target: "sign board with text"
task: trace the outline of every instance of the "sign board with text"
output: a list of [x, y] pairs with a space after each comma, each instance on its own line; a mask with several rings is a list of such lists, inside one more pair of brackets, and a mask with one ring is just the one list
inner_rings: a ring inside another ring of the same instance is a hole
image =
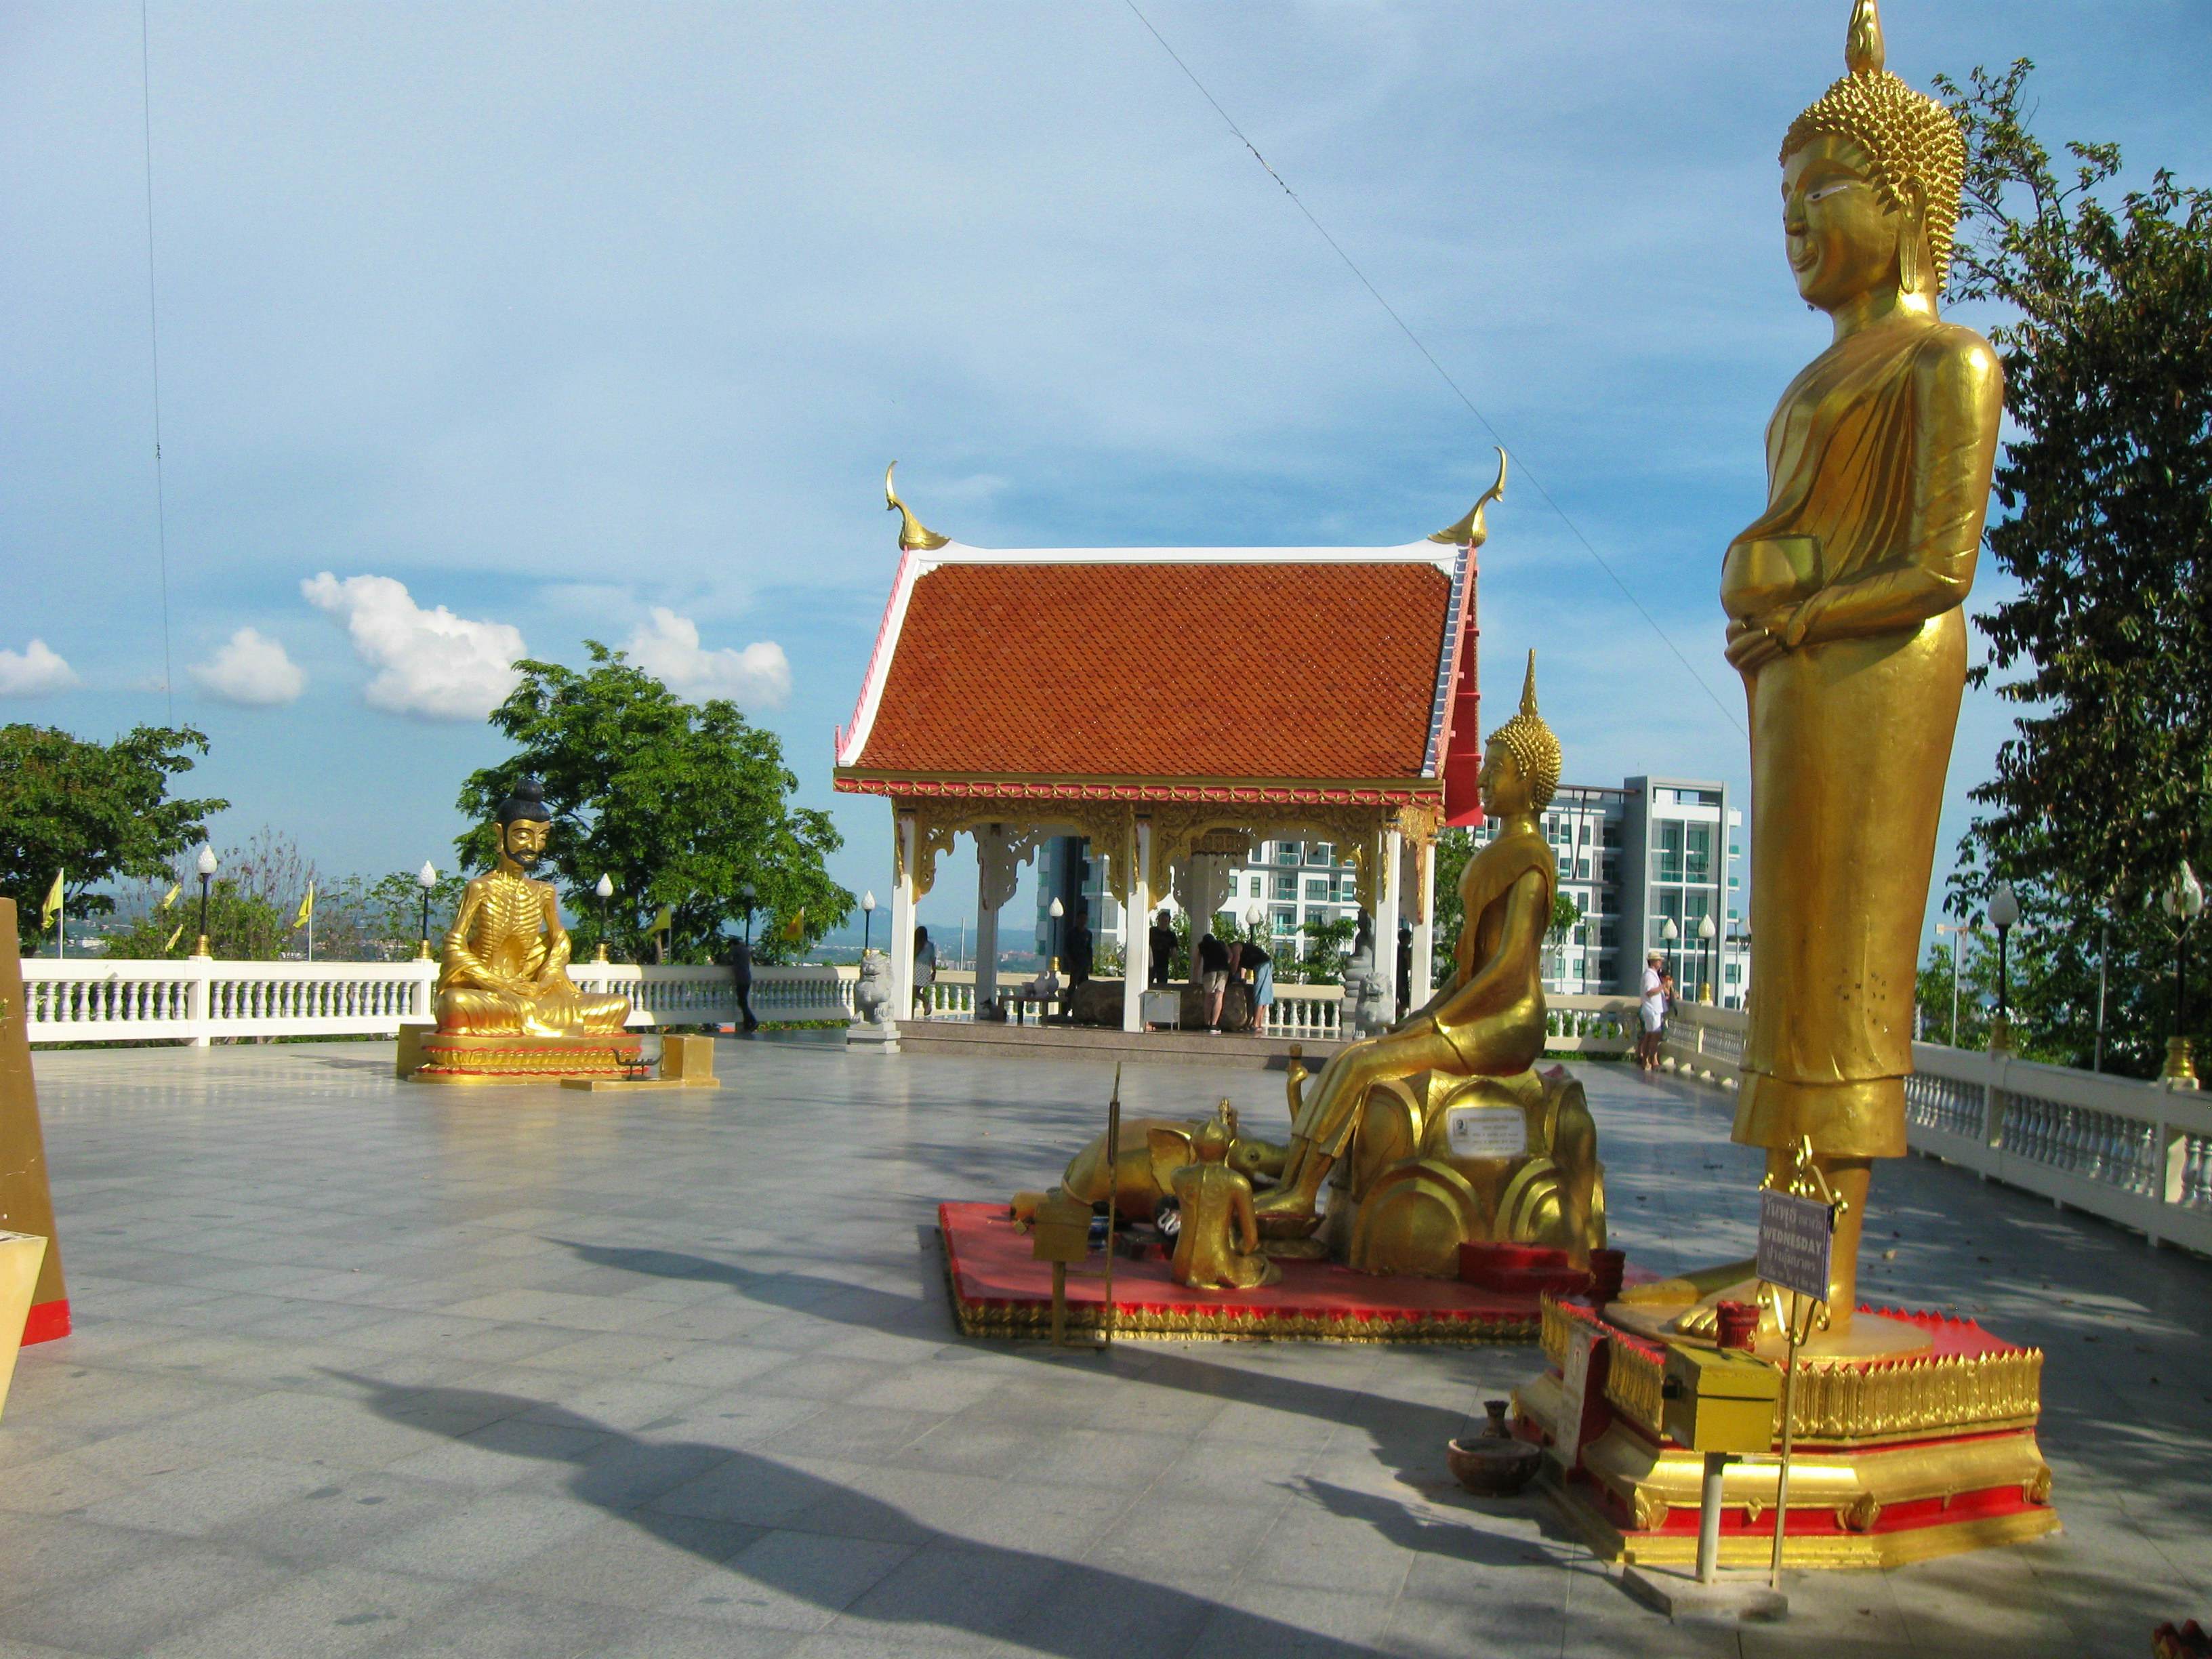
[[1528, 1151], [1526, 1116], [1518, 1107], [1471, 1106], [1450, 1108], [1447, 1113], [1446, 1134], [1452, 1156], [1467, 1158], [1511, 1158], [1523, 1156]]
[[1755, 1273], [1761, 1280], [1823, 1302], [1830, 1294], [1834, 1218], [1833, 1206], [1820, 1200], [1770, 1189], [1762, 1191]]
[[1578, 1323], [1571, 1328], [1562, 1366], [1561, 1408], [1550, 1451], [1570, 1474], [1578, 1464], [1588, 1401], [1593, 1354], [1604, 1338], [1601, 1332], [1589, 1325]]

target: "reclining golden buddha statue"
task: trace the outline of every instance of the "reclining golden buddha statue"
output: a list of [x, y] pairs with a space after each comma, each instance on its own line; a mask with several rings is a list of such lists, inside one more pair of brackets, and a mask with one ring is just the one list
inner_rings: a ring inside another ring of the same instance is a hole
[[544, 854], [552, 822], [538, 780], [525, 778], [502, 802], [495, 818], [496, 861], [494, 869], [471, 880], [443, 944], [434, 1000], [437, 1034], [424, 1040], [422, 1078], [517, 1079], [618, 1073], [636, 1063], [640, 1042], [625, 1032], [630, 1002], [620, 994], [585, 993], [568, 975], [571, 941], [561, 921], [556, 889], [528, 874]]
[[1347, 1046], [1328, 1062], [1297, 1106], [1279, 1186], [1255, 1206], [1262, 1233], [1279, 1240], [1316, 1233], [1323, 1180], [1347, 1158], [1329, 1214], [1330, 1252], [1360, 1271], [1455, 1276], [1462, 1242], [1516, 1242], [1564, 1249], [1577, 1267], [1605, 1242], [1602, 1172], [1583, 1090], [1561, 1070], [1538, 1073], [1547, 1029], [1540, 961], [1557, 888], [1557, 863], [1540, 823], [1561, 776], [1561, 748], [1538, 712], [1532, 651], [1518, 713], [1490, 738], [1480, 775], [1481, 802], [1498, 833], [1467, 863], [1458, 886], [1465, 915], [1450, 975], [1428, 1003], [1381, 1035]]

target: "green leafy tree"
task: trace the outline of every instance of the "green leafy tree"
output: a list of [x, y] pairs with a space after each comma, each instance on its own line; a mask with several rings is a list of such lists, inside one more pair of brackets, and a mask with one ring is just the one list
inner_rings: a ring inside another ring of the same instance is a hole
[[592, 665], [582, 671], [532, 659], [516, 664], [522, 681], [489, 719], [519, 749], [507, 761], [470, 775], [458, 804], [476, 825], [454, 842], [465, 866], [481, 872], [495, 861], [490, 816], [522, 776], [538, 777], [555, 821], [549, 860], [563, 891], [564, 915], [581, 957], [599, 944], [600, 904], [592, 890], [603, 872], [613, 883], [605, 932], [611, 955], [636, 961], [652, 955], [650, 927], [663, 905], [671, 909], [670, 960], [698, 963], [720, 955], [723, 931], [744, 925], [745, 886], [753, 887], [757, 960], [792, 960], [852, 911], [854, 896], [829, 878], [823, 859], [843, 844], [828, 813], [789, 804], [798, 780], [786, 767], [777, 738], [749, 724], [733, 703], [720, 699], [690, 706], [618, 651], [586, 641]]
[[[2003, 319], [1988, 331], [2003, 359], [2012, 431], [1995, 479], [2002, 515], [1986, 535], [1990, 555], [2015, 586], [1976, 622], [1990, 643], [1989, 660], [1974, 672], [2021, 712], [1977, 802], [1945, 906], [1956, 917], [1980, 915], [1996, 880], [2010, 879], [2024, 908], [2013, 1006], [2030, 1053], [2083, 1065], [2094, 1053], [2097, 969], [2107, 966], [2108, 1066], [2143, 1075], [2155, 1070], [2170, 1018], [2171, 943], [2152, 901], [2185, 857], [2203, 866], [2212, 836], [2212, 195], [2158, 171], [2145, 189], [2112, 195], [2122, 158], [2112, 144], [2069, 143], [2059, 162], [2031, 132], [2022, 94], [2032, 64], [2022, 59], [2000, 75], [1977, 69], [1970, 89], [1942, 84], [1970, 140], [1966, 209], [1954, 264], [1954, 292], [1997, 307]], [[2200, 999], [2198, 1037], [2212, 1031], [2212, 998]]]
[[[398, 960], [416, 955], [422, 938], [422, 890], [415, 872], [399, 870], [377, 878], [349, 877], [335, 885], [325, 903], [319, 898], [319, 915], [328, 915], [331, 931], [327, 946], [319, 939], [319, 953], [335, 958]], [[468, 878], [461, 871], [447, 871], [430, 890], [428, 938], [434, 952], [456, 914]]]
[[39, 913], [58, 870], [65, 872], [65, 903], [73, 915], [113, 914], [113, 896], [97, 890], [121, 879], [168, 879], [172, 860], [206, 836], [206, 819], [230, 805], [219, 798], [169, 799], [172, 780], [193, 769], [195, 754], [205, 755], [208, 738], [194, 729], [139, 726], [109, 744], [82, 739], [56, 728], [15, 724], [0, 727], [0, 893], [16, 900], [21, 943], [31, 949], [40, 934]]
[[[206, 927], [211, 955], [219, 959], [252, 962], [305, 955], [305, 933], [295, 925], [302, 896], [318, 874], [289, 836], [266, 826], [244, 844], [219, 853], [218, 872], [209, 890]], [[200, 927], [200, 900], [197, 877], [181, 860], [173, 874], [166, 871], [141, 890], [130, 924], [108, 934], [105, 954], [119, 958], [182, 957], [194, 951]], [[178, 896], [165, 907], [161, 902], [173, 881]], [[319, 898], [319, 932], [327, 920]], [[318, 950], [327, 959], [338, 959], [343, 952]]]

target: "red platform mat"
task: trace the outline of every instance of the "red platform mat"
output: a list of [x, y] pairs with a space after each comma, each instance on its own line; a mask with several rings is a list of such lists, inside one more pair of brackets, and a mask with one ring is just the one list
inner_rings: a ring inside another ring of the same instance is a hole
[[[1175, 1339], [1266, 1338], [1281, 1340], [1474, 1343], [1534, 1341], [1539, 1330], [1539, 1298], [1486, 1291], [1454, 1280], [1363, 1274], [1328, 1261], [1283, 1261], [1280, 1281], [1251, 1291], [1196, 1291], [1174, 1284], [1166, 1259], [1114, 1261], [1114, 1332], [1120, 1336]], [[1037, 1336], [1050, 1329], [1051, 1264], [1034, 1260], [1030, 1237], [1016, 1231], [1003, 1204], [946, 1202], [939, 1210], [954, 1306], [963, 1334], [979, 1336]], [[1070, 1332], [1097, 1332], [1105, 1295], [1103, 1255], [1067, 1271]]]

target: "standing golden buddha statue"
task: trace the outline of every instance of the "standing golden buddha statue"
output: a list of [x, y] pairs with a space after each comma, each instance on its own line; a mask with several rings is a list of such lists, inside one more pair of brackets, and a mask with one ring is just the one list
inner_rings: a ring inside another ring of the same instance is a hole
[[[1937, 314], [1960, 206], [1967, 149], [1955, 118], [1887, 70], [1875, 0], [1857, 0], [1846, 37], [1847, 74], [1793, 122], [1781, 150], [1783, 216], [1788, 258], [1801, 295], [1832, 319], [1833, 340], [1786, 389], [1767, 428], [1768, 509], [1728, 548], [1721, 580], [1729, 659], [1744, 678], [1750, 719], [1753, 958], [1735, 1140], [1767, 1149], [1769, 1171], [1782, 1185], [1801, 1138], [1846, 1206], [1835, 1243], [1829, 1331], [1840, 1338], [1856, 1304], [1856, 1256], [1872, 1160], [1906, 1152], [1904, 1079], [1911, 1071], [1916, 967], [1946, 775], [1966, 667], [1966, 600], [1984, 528], [2002, 405], [2001, 368], [1987, 341]], [[1691, 1288], [1711, 1292], [1726, 1271], [1698, 1275]]]
[[544, 853], [552, 823], [538, 780], [525, 778], [501, 804], [495, 817], [495, 867], [468, 883], [452, 927], [443, 939], [435, 994], [436, 1034], [424, 1040], [425, 1065], [416, 1075], [427, 1080], [515, 1080], [622, 1073], [636, 1063], [639, 1041], [625, 1033], [630, 1003], [620, 994], [585, 994], [568, 975], [572, 950], [553, 885], [529, 875]]

